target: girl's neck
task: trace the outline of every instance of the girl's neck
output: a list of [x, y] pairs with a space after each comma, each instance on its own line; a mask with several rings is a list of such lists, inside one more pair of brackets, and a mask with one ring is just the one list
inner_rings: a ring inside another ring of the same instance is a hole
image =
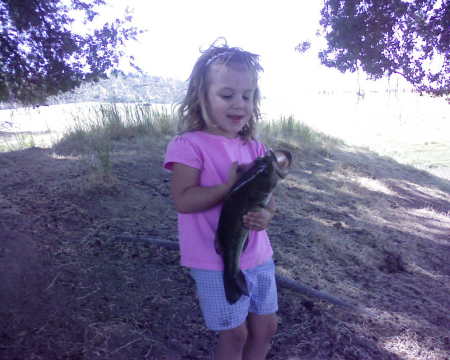
[[202, 129], [204, 130], [200, 130], [200, 131], [208, 134], [211, 135], [217, 136], [228, 139], [239, 139], [240, 137], [239, 133], [238, 135], [237, 133], [236, 136], [231, 136], [223, 134], [219, 131], [216, 131], [212, 129]]

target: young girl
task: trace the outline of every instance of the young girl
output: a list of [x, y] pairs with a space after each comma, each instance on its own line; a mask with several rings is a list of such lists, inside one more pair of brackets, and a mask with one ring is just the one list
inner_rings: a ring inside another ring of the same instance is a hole
[[223, 199], [239, 177], [239, 167], [250, 163], [258, 157], [264, 156], [266, 149], [262, 144], [254, 139], [256, 122], [260, 119], [259, 102], [258, 74], [262, 69], [257, 55], [235, 48], [213, 45], [204, 51], [196, 63], [190, 77], [187, 93], [179, 111], [181, 134], [172, 139], [167, 148], [164, 167], [172, 171], [171, 192], [178, 215], [178, 224], [181, 265], [191, 268], [191, 274], [195, 281], [202, 314], [208, 328], [220, 332], [214, 358], [218, 360], [265, 359], [272, 338], [277, 328], [277, 294], [272, 257], [273, 252], [266, 231], [274, 213], [273, 199], [262, 211], [246, 213], [243, 220], [245, 225], [250, 229], [247, 246], [240, 259], [240, 264], [245, 276], [250, 296], [243, 295], [236, 303], [230, 305], [226, 300], [223, 283], [223, 260], [215, 249], [215, 236]]

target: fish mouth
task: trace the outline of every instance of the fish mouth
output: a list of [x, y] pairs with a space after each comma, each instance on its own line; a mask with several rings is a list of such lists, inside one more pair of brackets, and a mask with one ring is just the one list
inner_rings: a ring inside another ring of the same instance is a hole
[[275, 167], [275, 171], [280, 178], [285, 178], [288, 174], [292, 161], [292, 156], [290, 152], [283, 150], [270, 150], [270, 154], [272, 155], [274, 162]]

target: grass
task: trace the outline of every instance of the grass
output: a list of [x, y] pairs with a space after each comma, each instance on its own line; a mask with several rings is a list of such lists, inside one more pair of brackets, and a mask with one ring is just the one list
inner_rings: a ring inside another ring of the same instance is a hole
[[[170, 109], [163, 107], [156, 108], [143, 105], [102, 104], [94, 106], [84, 106], [70, 111], [71, 107], [55, 109], [55, 113], [61, 123], [67, 120], [71, 125], [58, 136], [48, 130], [45, 135], [52, 134], [52, 139], [45, 142], [44, 135], [31, 133], [12, 135], [4, 138], [0, 150], [5, 152], [21, 150], [37, 146], [50, 147], [58, 154], [65, 155], [80, 155], [84, 162], [94, 169], [90, 183], [93, 187], [112, 187], [116, 181], [113, 172], [113, 156], [121, 147], [119, 142], [137, 138], [152, 142], [166, 140], [175, 135], [177, 124], [177, 116], [174, 108]], [[306, 149], [328, 148], [339, 141], [313, 130], [309, 127], [301, 123], [292, 116], [282, 116], [278, 119], [264, 120], [259, 124], [259, 132], [258, 137], [270, 147], [288, 146], [299, 147]]]
[[[152, 142], [164, 139], [165, 141], [176, 134], [177, 116], [174, 108], [170, 109], [163, 107], [151, 107], [140, 104], [135, 105], [107, 104], [93, 106], [91, 105], [79, 108], [71, 113], [68, 107], [66, 115], [72, 125], [60, 135], [59, 139], [53, 140], [51, 145], [55, 153], [63, 155], [80, 155], [93, 169], [91, 185], [108, 187], [115, 183], [113, 171], [113, 156], [120, 148], [120, 141], [138, 138]], [[321, 149], [327, 152], [339, 143], [339, 140], [314, 130], [290, 115], [272, 119], [263, 119], [260, 123], [258, 129], [258, 138], [270, 147], [300, 148], [304, 151]], [[41, 146], [42, 142], [36, 140], [33, 135], [17, 135], [2, 147], [0, 151], [10, 151], [21, 150], [36, 146]], [[59, 116], [63, 117], [64, 109], [59, 109]]]
[[[442, 119], [437, 116], [435, 121], [425, 126], [421, 117], [414, 118], [412, 114], [406, 114], [411, 124], [404, 124], [400, 121], [383, 116], [375, 118], [367, 118], [363, 108], [352, 109], [356, 118], [336, 115], [336, 120], [329, 114], [305, 112], [286, 116], [268, 112], [258, 126], [258, 137], [271, 147], [283, 146], [299, 148], [303, 151], [324, 151], [332, 153], [334, 148], [345, 142], [351, 144], [355, 141], [364, 144], [371, 150], [406, 164], [437, 173], [449, 166], [449, 147], [443, 140], [433, 140], [433, 136], [446, 133], [441, 128]], [[140, 137], [158, 140], [168, 138], [175, 134], [177, 118], [174, 109], [159, 105], [147, 106], [140, 104], [105, 104], [101, 105], [73, 104], [23, 112], [19, 111], [11, 115], [27, 123], [53, 122], [52, 132], [59, 126], [59, 140], [54, 133], [51, 143], [43, 144], [44, 136], [34, 133], [4, 137], [0, 144], [0, 151], [14, 151], [36, 146], [48, 147], [53, 145], [56, 152], [67, 153], [88, 153], [94, 156], [97, 168], [106, 174], [111, 171], [111, 155], [115, 141]], [[431, 138], [425, 142], [415, 141], [411, 128], [418, 128], [425, 136], [429, 131]], [[317, 111], [324, 108], [340, 111], [338, 105], [334, 103], [326, 107], [315, 104]], [[367, 111], [371, 113], [376, 112], [375, 104], [367, 103]], [[68, 123], [73, 125], [64, 131], [61, 125]], [[403, 114], [400, 109], [394, 108], [396, 114]], [[425, 108], [417, 113], [421, 114], [429, 108]], [[377, 124], [383, 119], [383, 124]], [[379, 129], [386, 129], [390, 131], [383, 131]], [[326, 135], [331, 134], [337, 137]]]
[[18, 133], [19, 134], [14, 134], [8, 137], [8, 139], [3, 141], [3, 144], [0, 144], [0, 152], [16, 151], [25, 149], [35, 147], [37, 142], [34, 135], [30, 134], [26, 134]]
[[[95, 154], [98, 169], [105, 174], [111, 174], [111, 154], [113, 150], [114, 141], [142, 137], [158, 138], [173, 136], [176, 132], [177, 117], [174, 110], [169, 111], [165, 109], [158, 110], [142, 105], [122, 105], [110, 104], [92, 108], [87, 114], [74, 116], [74, 124], [54, 146], [56, 152], [68, 154], [73, 153], [91, 153]], [[263, 141], [272, 145], [278, 140], [293, 146], [322, 147], [338, 144], [339, 140], [313, 130], [309, 127], [301, 123], [292, 116], [285, 117], [283, 116], [278, 119], [261, 121], [259, 135]]]
[[[416, 109], [417, 116], [411, 113], [403, 113], [406, 104], [390, 104], [389, 112], [379, 114], [376, 109], [384, 109], [378, 98], [353, 108], [343, 99], [333, 97], [329, 99], [320, 98], [321, 103], [310, 101], [315, 111], [311, 112], [306, 108], [294, 115], [285, 115], [272, 111], [263, 111], [264, 117], [258, 126], [258, 138], [270, 147], [290, 147], [304, 151], [333, 153], [334, 149], [345, 143], [364, 147], [381, 155], [388, 156], [398, 161], [433, 173], [439, 176], [448, 176], [450, 148], [447, 141], [442, 137], [448, 132], [443, 127], [443, 114], [439, 111], [433, 114], [432, 120], [423, 121], [423, 114], [429, 114], [430, 105], [438, 105], [430, 100]], [[10, 114], [6, 122], [29, 124], [24, 126], [27, 131], [31, 125], [34, 130], [0, 137], [0, 152], [14, 151], [34, 147], [53, 147], [57, 153], [68, 154], [90, 154], [84, 158], [93, 159], [93, 164], [101, 173], [109, 175], [112, 169], [111, 155], [115, 150], [115, 142], [126, 139], [140, 138], [144, 142], [166, 140], [175, 134], [177, 119], [175, 109], [162, 105], [147, 106], [143, 104], [90, 104], [61, 105], [32, 110], [18, 110]], [[47, 128], [46, 134], [38, 134], [38, 130]], [[324, 100], [335, 101], [323, 107]], [[345, 107], [349, 112], [342, 112]], [[73, 124], [68, 129], [66, 124]]]
[[[11, 114], [11, 118], [20, 122], [32, 124], [45, 123], [48, 128], [48, 122], [52, 123], [52, 129], [60, 134], [60, 139], [52, 139], [55, 150], [65, 153], [79, 153], [94, 152], [106, 170], [109, 166], [108, 155], [112, 149], [112, 142], [119, 140], [145, 136], [158, 138], [175, 135], [176, 129], [177, 117], [173, 108], [169, 108], [162, 106], [147, 106], [143, 104], [104, 104], [100, 105], [88, 104], [74, 104], [27, 111], [19, 111]], [[281, 140], [294, 146], [309, 147], [324, 146], [335, 144], [339, 141], [314, 130], [293, 116], [280, 116], [276, 115], [262, 120], [259, 126], [258, 137], [266, 143], [270, 143], [274, 140]], [[15, 139], [7, 138], [8, 144], [0, 145], [0, 151], [6, 151], [19, 150], [34, 146], [41, 146], [41, 142], [27, 136]], [[69, 128], [64, 128], [63, 124], [73, 124]]]
[[56, 146], [62, 146], [65, 144], [70, 144], [73, 151], [77, 151], [81, 152], [87, 150], [85, 146], [94, 147], [96, 142], [110, 142], [116, 140], [127, 139], [139, 136], [169, 134], [173, 132], [175, 128], [175, 115], [165, 110], [154, 110], [143, 105], [124, 105], [108, 104], [97, 107], [91, 107], [87, 114], [79, 115], [75, 115], [73, 121], [74, 125], [66, 132]]
[[[145, 136], [173, 136], [176, 132], [177, 119], [174, 111], [162, 110], [157, 110], [141, 105], [132, 105], [120, 106], [114, 104], [110, 105], [102, 105], [98, 108], [92, 108], [88, 117], [75, 116], [75, 125], [67, 131], [54, 147], [65, 152], [83, 152], [93, 150], [100, 154], [111, 150], [111, 145], [113, 141]], [[342, 143], [337, 139], [313, 130], [296, 119], [292, 116], [282, 116], [278, 119], [264, 120], [259, 124], [259, 137], [266, 142], [277, 140], [285, 141], [293, 145], [301, 145], [309, 147], [334, 145]]]
[[174, 113], [166, 110], [157, 110], [141, 105], [124, 105], [109, 104], [91, 108], [87, 115], [75, 115], [74, 124], [62, 137], [54, 146], [56, 152], [68, 154], [71, 153], [94, 153], [97, 161], [97, 167], [102, 173], [107, 175], [111, 173], [111, 154], [113, 150], [114, 141], [147, 136], [154, 137], [158, 137], [174, 133], [176, 125]]
[[277, 119], [265, 120], [261, 121], [259, 133], [262, 139], [265, 143], [273, 143], [279, 141], [286, 142], [290, 145], [308, 148], [313, 148], [322, 147], [327, 148], [343, 143], [338, 139], [314, 130], [297, 119], [292, 115], [288, 116], [281, 116]]

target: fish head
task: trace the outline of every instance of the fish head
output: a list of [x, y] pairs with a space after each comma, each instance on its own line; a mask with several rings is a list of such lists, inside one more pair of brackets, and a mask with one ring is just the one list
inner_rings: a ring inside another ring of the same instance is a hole
[[266, 155], [270, 160], [272, 164], [274, 173], [280, 178], [283, 179], [287, 176], [292, 163], [292, 156], [290, 152], [285, 150], [278, 150], [272, 151], [274, 150], [269, 149]]
[[233, 187], [230, 192], [231, 194], [235, 193], [241, 189], [247, 187], [251, 184], [252, 191], [263, 193], [272, 191], [279, 180], [284, 178], [287, 176], [292, 160], [292, 156], [288, 151], [280, 150], [274, 151], [268, 150], [264, 156], [256, 159], [252, 164], [252, 166], [243, 173], [241, 177]]
[[280, 179], [284, 179], [287, 175], [289, 171], [292, 161], [292, 156], [289, 151], [279, 150], [274, 151], [269, 149], [264, 157], [257, 159], [255, 165], [257, 167], [260, 169], [260, 177], [261, 181], [265, 183], [269, 183], [271, 188], [274, 188]]

